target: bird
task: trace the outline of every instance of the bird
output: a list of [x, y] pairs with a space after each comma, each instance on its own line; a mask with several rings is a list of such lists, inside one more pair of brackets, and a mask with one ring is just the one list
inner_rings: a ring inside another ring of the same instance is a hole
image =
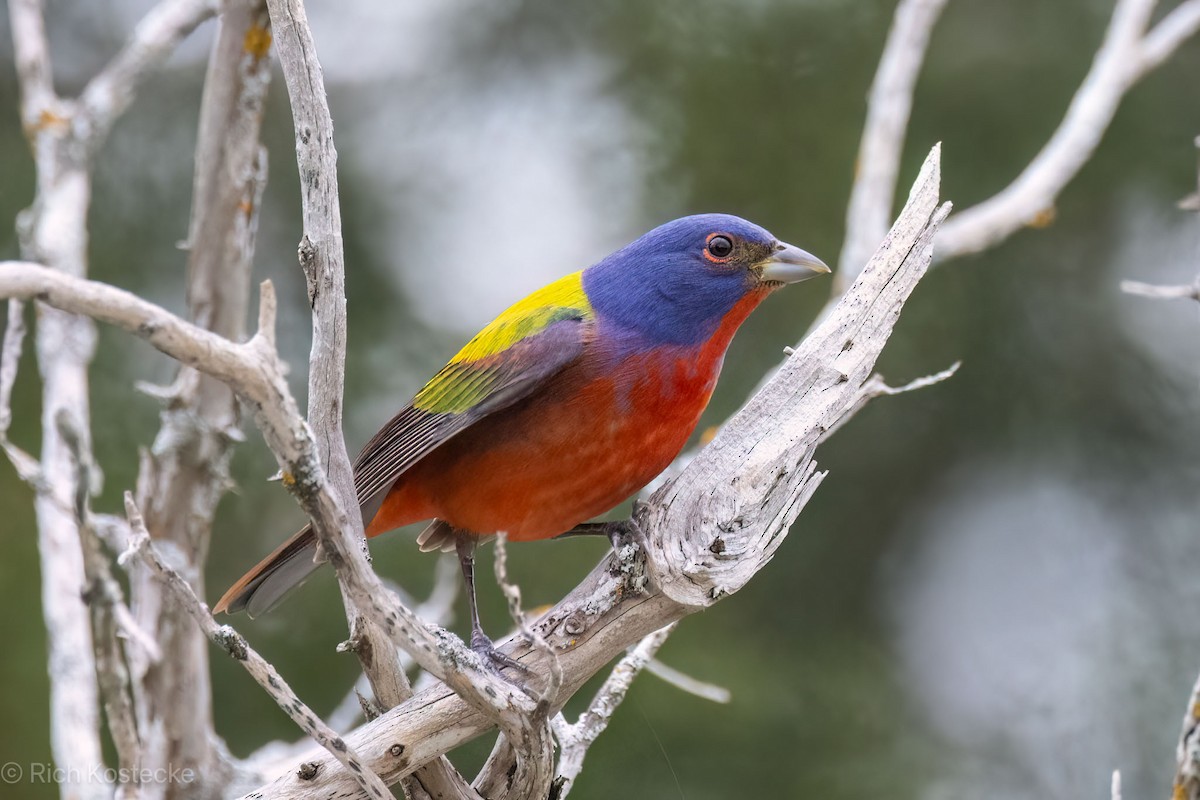
[[[498, 668], [512, 664], [482, 631], [475, 597], [474, 554], [478, 540], [502, 532], [513, 542], [541, 540], [588, 529], [588, 522], [632, 496], [669, 466], [687, 443], [708, 403], [733, 334], [753, 310], [777, 288], [831, 272], [820, 259], [738, 216], [702, 213], [667, 222], [588, 267], [554, 281], [510, 306], [469, 341], [364, 447], [354, 463], [355, 486], [368, 538], [427, 519], [429, 523], [417, 540], [421, 550], [457, 551], [466, 586], [471, 620], [471, 647]], [[245, 574], [218, 600], [214, 612], [263, 614], [319, 567], [317, 538], [307, 525]]]

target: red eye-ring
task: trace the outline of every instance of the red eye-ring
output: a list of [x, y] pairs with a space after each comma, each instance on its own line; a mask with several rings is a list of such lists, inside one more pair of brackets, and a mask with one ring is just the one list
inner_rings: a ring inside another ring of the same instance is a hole
[[716, 263], [722, 263], [727, 262], [734, 249], [734, 245], [731, 239], [726, 235], [719, 233], [713, 233], [708, 236], [706, 240], [706, 247], [704, 251], [705, 257], [709, 260]]

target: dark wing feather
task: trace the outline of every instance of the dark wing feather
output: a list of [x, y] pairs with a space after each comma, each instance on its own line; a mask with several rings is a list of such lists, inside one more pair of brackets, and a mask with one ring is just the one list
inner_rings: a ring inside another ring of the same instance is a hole
[[434, 449], [479, 420], [531, 395], [550, 378], [580, 357], [584, 349], [588, 321], [581, 315], [572, 319], [560, 319], [535, 334], [519, 340], [503, 351], [480, 360], [450, 362], [431, 382], [464, 387], [473, 397], [473, 402], [461, 410], [439, 411], [408, 405], [387, 423], [364, 447], [355, 464], [355, 485], [365, 520], [370, 521], [386, 493], [399, 476]]

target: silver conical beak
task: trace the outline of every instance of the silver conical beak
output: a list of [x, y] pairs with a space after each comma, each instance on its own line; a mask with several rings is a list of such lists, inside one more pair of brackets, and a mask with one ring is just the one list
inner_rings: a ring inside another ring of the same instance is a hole
[[774, 253], [764, 261], [761, 276], [761, 280], [789, 284], [803, 281], [821, 275], [828, 274], [832, 271], [825, 263], [815, 256], [802, 249], [786, 243], [778, 242]]

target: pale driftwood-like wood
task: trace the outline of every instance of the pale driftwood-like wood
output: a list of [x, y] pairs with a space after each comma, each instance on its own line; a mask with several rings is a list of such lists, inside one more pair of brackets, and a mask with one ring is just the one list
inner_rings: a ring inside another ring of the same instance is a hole
[[[909, 203], [881, 249], [835, 311], [751, 403], [676, 481], [661, 489], [638, 517], [649, 534], [648, 551], [633, 534], [534, 627], [557, 652], [564, 680], [550, 707], [556, 711], [590, 675], [642, 637], [735, 591], [766, 562], [819, 480], [811, 459], [819, 438], [873, 390], [869, 374], [905, 299], [929, 263], [932, 236], [947, 207], [937, 211], [938, 154], [935, 149], [918, 179]], [[284, 383], [273, 345], [274, 296], [264, 283], [259, 335], [243, 346], [206, 332], [129, 293], [33, 265], [0, 262], [0, 295], [29, 298], [117, 324], [184, 362], [227, 380], [246, 398], [266, 436], [306, 508], [336, 521], [336, 504], [315, 479], [321, 473], [309, 438]], [[451, 683], [430, 688], [346, 738], [371, 768], [390, 782], [494, 726], [498, 717], [530, 714], [532, 701], [490, 675], [453, 641], [391, 607], [388, 592], [375, 596], [352, 580], [349, 584], [395, 638], [405, 638], [419, 662]], [[263, 797], [314, 796], [354, 791], [354, 782], [330, 761], [317, 756], [314, 769], [294, 769], [259, 792]], [[527, 645], [509, 641], [508, 652], [531, 666], [534, 676], [547, 674], [546, 654]], [[723, 467], [716, 452], [737, 462]]]
[[[187, 299], [189, 314], [194, 323], [235, 342], [244, 338], [260, 199], [265, 188], [266, 156], [259, 137], [270, 72], [266, 49], [270, 29], [262, 0], [230, 0], [223, 4], [201, 99], [194, 172], [192, 210], [187, 239]], [[132, 604], [139, 624], [159, 641], [164, 657], [154, 662], [135, 652], [131, 657], [140, 729], [146, 733], [141, 765], [145, 774], [156, 775], [187, 769], [196, 778], [191, 781], [161, 781], [144, 787], [141, 800], [215, 800], [226, 793], [234, 768], [213, 730], [207, 639], [188, 613], [147, 568], [129, 570]], [[228, 469], [234, 444], [242, 439], [239, 401], [227, 386], [184, 365], [169, 387], [150, 390], [164, 402], [159, 432], [141, 460], [136, 493], [149, 531], [161, 548], [172, 553], [174, 566], [201, 598], [213, 518], [222, 496], [233, 486]], [[126, 61], [137, 60], [128, 47]]]
[[[344, 252], [332, 120], [325, 92], [323, 74], [302, 0], [266, 0], [275, 29], [277, 51], [291, 103], [302, 198], [303, 236], [298, 248], [299, 262], [305, 273], [312, 312], [313, 332], [309, 368], [309, 423], [333, 495], [344, 518], [336, 530], [316, 519], [314, 529], [339, 575], [354, 650], [379, 704], [389, 709], [412, 695], [394, 643], [380, 626], [380, 618], [362, 610], [362, 600], [379, 582], [370, 569], [351, 463], [342, 432], [342, 417], [347, 333]], [[440, 797], [474, 798], [475, 794], [447, 760], [440, 759], [425, 767], [406, 790], [410, 793], [425, 792]], [[357, 575], [358, 593], [347, 587], [347, 572]]]
[[1200, 30], [1200, 0], [1186, 0], [1172, 9], [1151, 28], [1150, 23], [1158, 5], [1157, 0], [1117, 0], [1106, 35], [1086, 76], [1072, 100], [1063, 119], [1046, 144], [1011, 184], [989, 199], [954, 214], [945, 224], [938, 240], [938, 260], [987, 250], [1051, 211], [1060, 192], [1090, 159], [1128, 90], [1157, 67]]
[[[590, 676], [641, 638], [736, 591], [769, 560], [821, 478], [812, 459], [818, 441], [870, 392], [871, 371], [908, 296], [931, 262], [933, 237], [949, 206], [938, 207], [939, 151], [934, 148], [894, 229], [839, 305], [762, 390], [674, 481], [660, 489], [637, 516], [646, 538], [633, 531], [574, 591], [536, 622], [535, 629], [556, 650], [564, 679], [552, 706], [557, 710]], [[493, 727], [493, 718], [460, 699], [445, 685], [436, 685], [346, 737], [372, 768], [390, 782]], [[354, 784], [330, 762], [317, 756], [318, 774], [302, 782], [292, 769], [252, 795], [259, 800], [352, 796]], [[526, 643], [509, 641], [504, 649], [530, 667], [534, 676], [547, 674], [547, 655]]]
[[888, 229], [898, 182], [901, 158], [913, 100], [914, 91], [933, 28], [946, 4], [946, 0], [900, 0], [869, 94], [866, 118], [856, 161], [856, 172], [846, 215], [846, 231], [832, 290], [834, 296], [840, 296], [857, 276]]
[[[535, 629], [556, 649], [563, 673], [562, 687], [550, 705], [555, 711], [591, 674], [640, 638], [736, 590], [769, 559], [787, 527], [820, 481], [810, 456], [820, 438], [873, 391], [868, 374], [905, 299], [929, 262], [931, 238], [947, 208], [936, 213], [938, 154], [935, 149], [918, 179], [910, 202], [878, 254], [836, 309], [757, 397], [677, 480], [660, 490], [638, 517], [651, 536], [648, 555], [636, 537], [630, 538], [559, 605], [540, 620]], [[336, 533], [345, 529], [345, 517], [327, 488], [312, 440], [287, 389], [274, 346], [274, 296], [269, 284], [263, 284], [258, 335], [242, 346], [200, 329], [129, 293], [28, 263], [0, 263], [0, 295], [30, 299], [120, 325], [185, 363], [225, 380], [245, 398], [284, 470], [286, 480], [312, 518]], [[391, 782], [500, 722], [518, 742], [522, 723], [536, 708], [532, 700], [489, 672], [454, 638], [425, 626], [382, 587], [372, 572], [361, 575], [342, 569], [343, 586], [386, 632], [449, 685], [427, 689], [350, 737], [369, 765]], [[262, 791], [270, 794], [319, 793], [331, 787], [354, 790], [331, 764], [302, 782], [295, 771]], [[534, 675], [547, 673], [546, 655], [539, 650], [509, 642], [510, 653], [532, 665]], [[717, 452], [732, 460], [723, 466]]]
[[621, 659], [601, 686], [586, 711], [581, 714], [575, 723], [568, 723], [561, 713], [554, 719], [554, 730], [561, 752], [555, 778], [558, 800], [564, 800], [570, 792], [576, 779], [581, 772], [587, 751], [608, 726], [614, 712], [623, 700], [634, 680], [642, 670], [648, 668], [655, 655], [678, 623], [671, 624], [645, 637]]
[[168, 590], [177, 604], [189, 614], [208, 639], [238, 661], [293, 721], [323, 747], [354, 779], [364, 794], [374, 800], [384, 800], [392, 795], [378, 776], [365, 766], [362, 760], [344, 740], [303, 703], [274, 667], [249, 646], [245, 639], [230, 626], [217, 623], [186, 580], [173, 567], [169, 566], [153, 542], [131, 493], [125, 492], [125, 504], [130, 530], [128, 548], [120, 559], [126, 563], [133, 558], [139, 559]]
[[[1184, 0], [1151, 25], [1159, 0], [1116, 0], [1109, 28], [1089, 70], [1061, 122], [1044, 147], [1010, 184], [993, 196], [948, 218], [939, 236], [936, 259], [940, 261], [992, 248], [1025, 226], [1052, 219], [1054, 204], [1059, 194], [1091, 158], [1127, 92], [1200, 30], [1200, 0]], [[901, 0], [872, 86], [847, 216], [846, 238], [833, 284], [831, 306], [853, 279], [885, 227], [895, 194], [898, 170], [916, 80], [933, 28], [946, 0]]]
[[[99, 487], [99, 469], [79, 470], [78, 463], [92, 464], [87, 372], [97, 338], [92, 320], [37, 303], [36, 347], [43, 395], [41, 463], [35, 474], [16, 448], [4, 448], [25, 478], [33, 478], [42, 582], [42, 602], [49, 652], [51, 749], [56, 767], [67, 776], [61, 791], [76, 798], [110, 797], [113, 790], [96, 768], [103, 766], [96, 681], [111, 690], [125, 682], [122, 674], [97, 674], [90, 615], [78, 599], [86, 583], [82, 553], [90, 538], [77, 519], [78, 499]], [[58, 97], [53, 86], [52, 63], [40, 0], [14, 0], [9, 6], [21, 99], [21, 118], [35, 161], [36, 193], [31, 206], [18, 220], [22, 257], [42, 263], [68, 277], [81, 280], [87, 271], [87, 214], [91, 196], [91, 159], [127, 106], [142, 79], [160, 67], [178, 43], [215, 10], [211, 0], [164, 0], [138, 25], [125, 48], [87, 83], [78, 101]], [[126, 712], [114, 709], [114, 735], [121, 739], [121, 762], [134, 760]], [[101, 668], [111, 671], [119, 661], [107, 643], [101, 643]], [[106, 637], [112, 630], [107, 613], [97, 616]], [[76, 431], [73, 443], [66, 441], [63, 430]], [[78, 484], [84, 471], [94, 485]]]

